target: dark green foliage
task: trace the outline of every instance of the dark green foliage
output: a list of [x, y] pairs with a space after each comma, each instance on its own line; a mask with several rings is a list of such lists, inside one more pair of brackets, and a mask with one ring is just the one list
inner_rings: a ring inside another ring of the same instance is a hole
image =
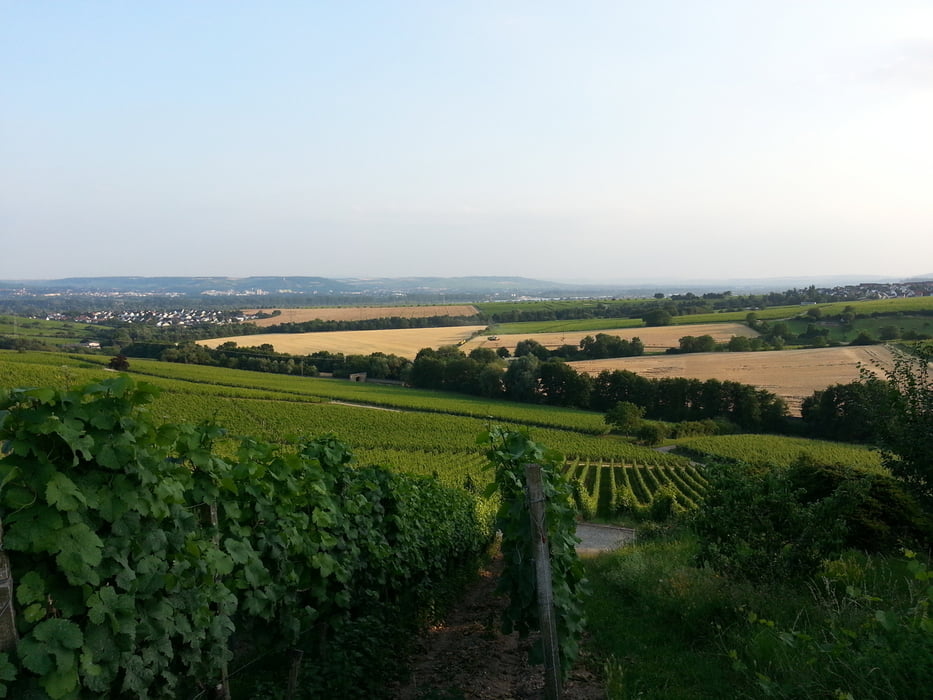
[[659, 444], [667, 438], [669, 434], [669, 429], [666, 424], [658, 422], [645, 422], [640, 425], [636, 432], [636, 437], [644, 444], [648, 446], [654, 446]]
[[662, 523], [671, 519], [681, 508], [677, 500], [677, 492], [668, 485], [662, 485], [652, 494], [652, 498], [648, 513], [651, 520], [658, 523]]
[[892, 552], [899, 546], [914, 545], [928, 541], [931, 534], [930, 523], [917, 502], [896, 479], [881, 473], [869, 472], [838, 464], [832, 465], [819, 464], [806, 457], [801, 457], [789, 470], [787, 476], [793, 487], [800, 490], [800, 503], [814, 503], [835, 495], [836, 516], [842, 519], [845, 525], [844, 545], [865, 551]]
[[717, 349], [717, 345], [713, 337], [709, 335], [703, 335], [701, 336], [684, 336], [679, 339], [679, 347], [675, 350], [668, 350], [668, 352], [691, 353], [712, 352]]
[[538, 464], [541, 469], [545, 502], [545, 524], [550, 551], [554, 606], [562, 671], [565, 676], [578, 655], [585, 623], [583, 608], [584, 598], [588, 590], [583, 568], [575, 549], [577, 541], [573, 488], [562, 475], [563, 460], [560, 455], [532, 442], [526, 434], [494, 428], [481, 437], [481, 442], [489, 445], [487, 455], [495, 474], [494, 488], [501, 496], [501, 505], [498, 515], [498, 526], [502, 533], [502, 553], [506, 563], [498, 589], [509, 596], [509, 607], [504, 611], [503, 630], [507, 633], [516, 630], [523, 636], [540, 627], [533, 549], [533, 543], [537, 535], [531, 523], [527, 501], [524, 470], [526, 464]]
[[630, 402], [626, 401], [621, 401], [606, 413], [604, 418], [606, 423], [621, 433], [626, 434], [630, 434], [636, 431], [641, 424], [645, 413], [645, 409]]
[[802, 417], [812, 435], [823, 438], [851, 442], [874, 442], [882, 435], [881, 422], [885, 420], [886, 408], [892, 401], [896, 401], [896, 393], [888, 383], [872, 377], [864, 381], [833, 385], [806, 398], [802, 403], [801, 412]]
[[878, 344], [879, 342], [870, 332], [862, 330], [858, 334], [849, 344], [853, 346], [870, 345]]
[[673, 319], [672, 314], [666, 310], [661, 308], [656, 308], [643, 314], [642, 318], [646, 326], [663, 326], [670, 325]]
[[[302, 442], [289, 449], [243, 438], [233, 459], [221, 459], [213, 448], [224, 432], [215, 426], [155, 425], [142, 408], [157, 390], [124, 376], [70, 391], [15, 390], [0, 402], [0, 514], [16, 587], [21, 642], [0, 673], [18, 698], [40, 689], [54, 699], [116, 695], [168, 698], [194, 695], [200, 683], [213, 684], [236, 652], [247, 657], [301, 647], [324, 659], [332, 648], [330, 631], [371, 614], [375, 600], [394, 605], [424, 598], [455, 564], [475, 555], [487, 541], [488, 531], [478, 519], [474, 499], [464, 491], [445, 489], [434, 480], [394, 474], [375, 468], [353, 469], [350, 450], [331, 436]], [[360, 683], [367, 672], [357, 669]]]
[[118, 371], [127, 371], [130, 367], [129, 361], [125, 355], [120, 354], [113, 357], [108, 363], [108, 368]]
[[841, 549], [844, 536], [844, 524], [836, 515], [839, 509], [835, 495], [808, 503], [803, 502], [801, 492], [789, 478], [786, 469], [754, 469], [742, 463], [713, 463], [708, 466], [705, 475], [708, 481], [707, 492], [694, 517], [692, 525], [699, 539], [699, 562], [727, 575], [756, 580], [767, 580], [773, 578], [801, 578], [813, 574], [825, 557]]
[[921, 499], [928, 514], [933, 514], [933, 376], [930, 371], [933, 354], [933, 347], [919, 348], [916, 356], [901, 354], [896, 357], [893, 369], [886, 372], [886, 380], [895, 393], [893, 399], [876, 407], [878, 426], [878, 442], [884, 453], [884, 462], [894, 475], [903, 480], [914, 493]]
[[736, 382], [711, 379], [706, 381], [684, 378], [650, 379], [625, 370], [605, 370], [594, 379], [590, 408], [606, 411], [620, 402], [630, 402], [645, 409], [645, 417], [654, 420], [677, 422], [686, 420], [725, 419], [747, 431], [778, 430], [784, 427], [787, 408], [784, 401], [772, 393]]

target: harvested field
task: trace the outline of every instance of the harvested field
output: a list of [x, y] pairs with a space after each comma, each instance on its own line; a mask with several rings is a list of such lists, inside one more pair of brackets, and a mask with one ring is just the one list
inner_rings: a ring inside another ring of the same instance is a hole
[[785, 399], [792, 415], [799, 415], [802, 401], [814, 392], [835, 384], [852, 382], [859, 378], [859, 365], [874, 369], [875, 362], [891, 368], [894, 356], [886, 346], [867, 346], [735, 353], [728, 352], [665, 355], [570, 362], [576, 370], [595, 375], [604, 370], [628, 370], [649, 378], [678, 377], [732, 381], [753, 385], [771, 392]]
[[368, 331], [343, 331], [285, 334], [262, 334], [227, 337], [197, 341], [200, 345], [215, 347], [231, 340], [239, 346], [257, 346], [270, 343], [277, 352], [301, 355], [324, 351], [336, 353], [369, 355], [377, 351], [413, 359], [420, 349], [427, 347], [436, 348], [446, 345], [455, 345], [483, 330], [486, 326], [456, 326], [436, 328], [376, 330]]
[[755, 337], [760, 334], [742, 323], [709, 323], [656, 327], [625, 328], [595, 331], [581, 331], [500, 335], [496, 341], [489, 340], [487, 336], [478, 336], [467, 343], [463, 349], [466, 353], [477, 347], [487, 347], [493, 349], [504, 347], [512, 352], [520, 340], [531, 339], [552, 350], [564, 345], [579, 346], [580, 341], [588, 335], [594, 337], [599, 333], [615, 336], [628, 340], [636, 337], [640, 338], [647, 352], [662, 352], [669, 348], [678, 348], [680, 337], [711, 335], [717, 343], [726, 342], [733, 336]]
[[478, 315], [479, 311], [473, 305], [433, 305], [435, 306], [355, 307], [272, 308], [243, 310], [243, 314], [252, 315], [260, 312], [269, 313], [279, 310], [280, 314], [274, 317], [254, 320], [250, 322], [262, 327], [286, 323], [302, 323], [316, 320], [329, 321], [358, 321], [374, 319], [398, 317], [403, 318], [424, 318], [436, 316], [468, 317]]

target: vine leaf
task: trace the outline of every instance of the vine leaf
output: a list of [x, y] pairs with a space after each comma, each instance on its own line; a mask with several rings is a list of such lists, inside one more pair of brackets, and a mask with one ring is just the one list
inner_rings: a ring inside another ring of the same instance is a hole
[[83, 505], [87, 505], [87, 500], [84, 495], [70, 478], [61, 472], [55, 472], [48, 482], [46, 489], [46, 499], [48, 503], [62, 511], [74, 511]]

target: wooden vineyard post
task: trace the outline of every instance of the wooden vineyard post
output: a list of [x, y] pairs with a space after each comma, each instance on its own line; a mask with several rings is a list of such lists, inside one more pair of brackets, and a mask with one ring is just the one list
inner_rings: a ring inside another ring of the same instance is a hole
[[[222, 665], [220, 682], [216, 687], [216, 697], [220, 700], [231, 700], [231, 695], [228, 671], [228, 666], [226, 660]], [[210, 503], [208, 507], [210, 523], [215, 530], [214, 543], [218, 546], [220, 541], [219, 532], [219, 519], [217, 503]]]
[[3, 534], [2, 521], [0, 521], [0, 652], [12, 650], [18, 642], [18, 637], [15, 624], [14, 605], [14, 587], [11, 569], [8, 556], [3, 549]]
[[535, 565], [540, 624], [544, 654], [545, 696], [546, 700], [560, 700], [562, 694], [560, 676], [560, 663], [553, 595], [552, 578], [548, 534], [544, 505], [545, 501], [540, 466], [536, 464], [525, 464], [525, 477], [533, 537], [533, 554]]
[[297, 690], [300, 668], [303, 657], [303, 651], [299, 649], [293, 649], [290, 653], [291, 661], [286, 696], [286, 700], [292, 700]]

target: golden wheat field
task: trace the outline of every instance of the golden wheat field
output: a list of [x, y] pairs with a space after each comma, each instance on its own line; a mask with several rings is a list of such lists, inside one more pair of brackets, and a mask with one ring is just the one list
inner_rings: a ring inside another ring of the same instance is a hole
[[595, 375], [604, 370], [628, 370], [649, 378], [676, 377], [728, 380], [753, 385], [771, 392], [785, 399], [792, 415], [799, 415], [802, 400], [816, 391], [837, 383], [848, 383], [859, 378], [859, 365], [877, 372], [876, 363], [887, 368], [892, 367], [893, 355], [885, 346], [866, 346], [755, 352], [728, 352], [662, 355], [570, 362], [576, 370]]
[[212, 348], [231, 340], [241, 346], [257, 346], [270, 343], [277, 352], [302, 355], [323, 351], [338, 353], [367, 355], [378, 352], [414, 359], [419, 350], [426, 347], [436, 348], [447, 345], [456, 345], [485, 328], [485, 326], [434, 327], [436, 328], [320, 332], [288, 334], [263, 334], [236, 336], [197, 341], [202, 345]]
[[512, 353], [520, 340], [531, 339], [552, 350], [564, 345], [579, 346], [580, 341], [588, 335], [594, 337], [599, 333], [615, 336], [628, 340], [636, 337], [640, 338], [647, 352], [662, 352], [668, 348], [678, 348], [680, 337], [710, 335], [718, 343], [726, 342], [733, 336], [755, 337], [759, 334], [746, 325], [738, 323], [711, 323], [703, 324], [615, 329], [604, 330], [500, 335], [496, 340], [491, 340], [486, 336], [477, 336], [464, 345], [463, 349], [466, 353], [477, 347], [486, 347], [494, 349], [505, 347]]
[[260, 312], [269, 313], [280, 311], [279, 315], [270, 318], [258, 319], [250, 322], [258, 326], [263, 327], [285, 323], [301, 323], [315, 320], [330, 321], [358, 321], [382, 318], [423, 318], [437, 316], [470, 317], [480, 313], [473, 305], [431, 305], [433, 306], [346, 307], [281, 308], [253, 309], [243, 310], [244, 314], [252, 315]]

